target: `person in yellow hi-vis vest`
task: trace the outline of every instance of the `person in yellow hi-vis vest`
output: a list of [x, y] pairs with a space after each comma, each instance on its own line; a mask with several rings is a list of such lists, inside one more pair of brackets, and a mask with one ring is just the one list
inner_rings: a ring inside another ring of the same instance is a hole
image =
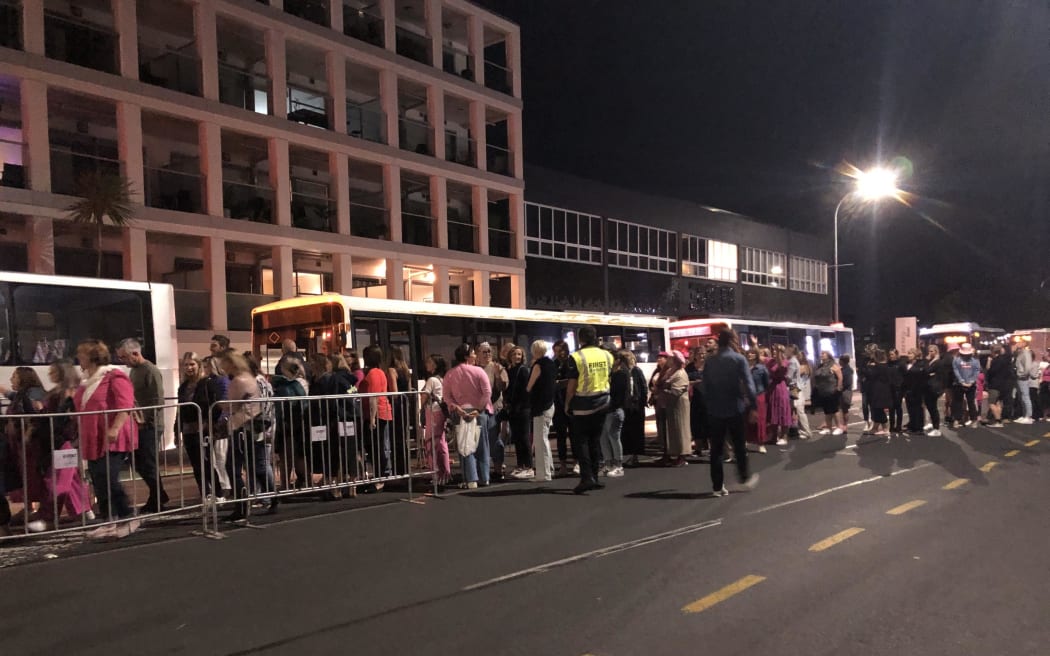
[[610, 382], [614, 358], [612, 354], [598, 346], [596, 330], [593, 326], [584, 326], [578, 332], [580, 347], [570, 358], [567, 364], [566, 412], [572, 419], [572, 448], [580, 469], [580, 480], [573, 493], [582, 494], [590, 490], [605, 488], [598, 481], [598, 470], [600, 458], [600, 440], [604, 425], [605, 417], [610, 405]]

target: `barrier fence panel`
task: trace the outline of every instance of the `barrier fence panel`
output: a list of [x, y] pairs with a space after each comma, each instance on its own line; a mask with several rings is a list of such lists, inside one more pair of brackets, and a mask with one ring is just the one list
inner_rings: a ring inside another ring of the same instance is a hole
[[[202, 497], [197, 489], [187, 489], [184, 473], [187, 465], [204, 456], [199, 436], [195, 443], [193, 431], [205, 426], [200, 407], [192, 403], [172, 403], [158, 406], [79, 412], [8, 413], [0, 419], [0, 540], [36, 535], [82, 531], [95, 538], [122, 537], [136, 531], [144, 518], [196, 511], [202, 507]], [[184, 446], [175, 455], [177, 462], [172, 467], [161, 444], [165, 433], [165, 417], [176, 417], [175, 442]], [[47, 397], [44, 408], [72, 407], [69, 397]], [[22, 505], [20, 516], [11, 517], [11, 502]]]
[[434, 475], [430, 468], [412, 469], [412, 447], [421, 448], [423, 432], [419, 422], [419, 391], [380, 394], [350, 394], [286, 397], [258, 397], [216, 402], [208, 412], [210, 440], [202, 446], [202, 458], [211, 463], [206, 487], [205, 532], [214, 536], [221, 535], [219, 509], [231, 511], [225, 521], [249, 520], [252, 513], [273, 513], [285, 498], [296, 495], [315, 494], [326, 500], [356, 495], [359, 487], [368, 486], [379, 490], [386, 482], [406, 480], [410, 500], [413, 493], [413, 475]]

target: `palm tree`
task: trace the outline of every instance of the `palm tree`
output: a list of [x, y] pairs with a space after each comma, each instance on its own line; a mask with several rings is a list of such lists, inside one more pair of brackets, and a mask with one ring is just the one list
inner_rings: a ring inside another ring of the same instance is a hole
[[103, 228], [107, 221], [114, 226], [123, 227], [132, 223], [131, 190], [128, 180], [120, 174], [92, 171], [84, 174], [78, 178], [77, 184], [79, 200], [66, 209], [69, 213], [68, 218], [75, 223], [93, 225], [97, 233], [97, 278], [102, 276], [102, 236]]

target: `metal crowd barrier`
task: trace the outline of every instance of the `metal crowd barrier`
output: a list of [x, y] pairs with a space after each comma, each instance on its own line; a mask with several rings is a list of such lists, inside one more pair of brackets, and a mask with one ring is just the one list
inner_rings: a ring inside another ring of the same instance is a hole
[[[354, 496], [362, 486], [379, 486], [392, 481], [407, 481], [408, 497], [413, 500], [413, 475], [431, 475], [437, 493], [437, 481], [433, 471], [413, 467], [411, 456], [413, 445], [423, 448], [423, 429], [419, 423], [419, 391], [393, 393], [259, 398], [216, 402], [208, 412], [210, 443], [202, 447], [208, 460], [213, 463], [205, 489], [207, 500], [203, 519], [205, 535], [221, 537], [219, 509], [232, 511], [224, 520], [251, 523], [251, 515], [275, 510], [281, 502], [292, 496], [314, 494], [331, 500], [337, 491]], [[370, 404], [385, 396], [392, 405], [392, 420], [371, 420]]]
[[[205, 425], [199, 406], [192, 403], [172, 403], [142, 408], [84, 412], [0, 415], [0, 509], [0, 520], [4, 520], [11, 500], [23, 505], [21, 521], [12, 522], [10, 536], [0, 536], [0, 540], [82, 531], [97, 537], [121, 537], [134, 531], [143, 519], [201, 510], [202, 499], [198, 489], [187, 490], [184, 479], [188, 464], [196, 472], [205, 455], [205, 443], [200, 439], [199, 428]], [[85, 422], [99, 422], [105, 432], [115, 421], [136, 421], [139, 436], [138, 449], [126, 452], [107, 451], [106, 456], [92, 461], [87, 460], [78, 437]], [[176, 440], [184, 446], [177, 449], [175, 464], [168, 463], [168, 454], [160, 445], [166, 430], [165, 417], [178, 417], [175, 423]], [[138, 514], [141, 505], [151, 500], [159, 503], [145, 514]], [[202, 530], [208, 529], [202, 518]], [[154, 499], [143, 498], [151, 493]]]

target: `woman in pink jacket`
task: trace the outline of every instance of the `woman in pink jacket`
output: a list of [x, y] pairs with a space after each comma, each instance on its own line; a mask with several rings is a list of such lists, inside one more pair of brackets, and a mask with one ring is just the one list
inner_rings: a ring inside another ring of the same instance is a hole
[[[131, 411], [135, 404], [133, 387], [129, 378], [120, 368], [112, 366], [109, 349], [100, 340], [85, 340], [77, 346], [77, 359], [85, 378], [74, 394], [74, 404], [78, 412], [97, 413], [79, 416], [79, 433], [81, 457], [87, 460], [100, 515], [109, 520], [129, 518], [134, 514], [129, 498], [120, 481], [120, 475], [129, 453], [137, 448], [137, 422], [129, 421]], [[138, 529], [138, 519], [119, 526], [106, 525], [92, 533], [92, 537], [122, 537]]]

